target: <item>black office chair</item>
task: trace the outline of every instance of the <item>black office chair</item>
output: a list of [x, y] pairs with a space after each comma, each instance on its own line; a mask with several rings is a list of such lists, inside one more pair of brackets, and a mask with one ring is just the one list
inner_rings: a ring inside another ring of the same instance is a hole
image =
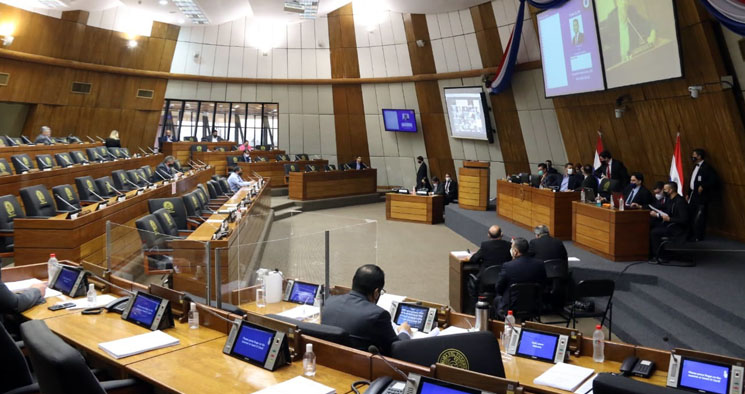
[[56, 153], [54, 156], [57, 163], [59, 167], [65, 168], [69, 167], [75, 164], [75, 163], [69, 153], [65, 152], [61, 152], [63, 153]]
[[428, 367], [436, 363], [440, 363], [480, 373], [505, 378], [505, 373], [498, 341], [492, 332], [486, 331], [480, 331], [466, 333], [431, 337], [414, 340], [393, 342], [391, 349], [391, 357], [400, 360]]
[[113, 179], [109, 176], [99, 178], [95, 179], [95, 183], [96, 189], [100, 191], [99, 195], [105, 198], [110, 198], [118, 195], [118, 193], [114, 190]]
[[8, 146], [17, 146], [20, 144], [16, 142], [15, 139], [6, 135], [5, 135], [1, 137], [0, 138], [1, 139], [3, 139], [5, 145]]
[[496, 296], [495, 292], [495, 288], [502, 266], [500, 265], [495, 265], [486, 268], [478, 277], [474, 276], [476, 280], [477, 296], [481, 296], [486, 297], [491, 304]]
[[276, 156], [276, 161], [290, 161], [290, 159], [289, 155], [285, 154], [279, 154], [277, 155]]
[[11, 162], [12, 162], [17, 174], [21, 174], [25, 171], [28, 171], [35, 168], [33, 162], [28, 154], [20, 154], [11, 156]]
[[89, 161], [92, 162], [101, 162], [106, 161], [106, 158], [101, 156], [97, 148], [93, 147], [94, 148], [86, 148], [86, 153]]
[[[574, 286], [572, 293], [571, 305], [565, 307], [564, 312], [568, 315], [569, 319], [572, 323], [573, 328], [576, 327], [576, 319], [581, 318], [601, 318], [601, 326], [605, 324], [605, 320], [608, 320], [609, 339], [611, 337], [612, 329], [612, 300], [615, 288], [615, 282], [612, 280], [582, 280]], [[603, 304], [604, 302], [605, 306], [602, 310], [597, 308]], [[569, 327], [569, 320], [565, 326]], [[602, 301], [605, 297], [608, 301]], [[580, 307], [585, 304], [585, 308]]]
[[173, 166], [177, 171], [182, 172], [183, 172], [183, 168], [181, 163], [177, 158], [174, 162], [174, 166]]
[[228, 156], [226, 157], [227, 165], [229, 168], [238, 165], [239, 162], [243, 162], [242, 157], [243, 156]]
[[162, 178], [156, 176], [152, 167], [146, 165], [139, 168], [142, 170], [147, 178], [145, 178], [151, 182], [160, 181], [161, 179]]
[[101, 193], [94, 180], [91, 176], [84, 176], [75, 178], [75, 183], [79, 197], [81, 202], [92, 204], [93, 203], [100, 202], [103, 200], [98, 196], [104, 197]]
[[55, 216], [60, 213], [55, 208], [53, 197], [43, 185], [36, 185], [23, 188], [20, 189], [19, 193], [25, 209], [27, 217], [32, 218], [47, 218]]
[[190, 147], [190, 151], [193, 152], [204, 152], [208, 151], [208, 146], [205, 144], [196, 144], [198, 145], [193, 145]]
[[103, 394], [125, 389], [137, 392], [138, 381], [132, 379], [127, 379], [99, 382], [87, 365], [85, 360], [79, 352], [52, 332], [43, 320], [33, 320], [21, 324], [20, 330], [39, 384], [40, 391], [46, 394]]
[[121, 147], [123, 148], [119, 148], [119, 151], [122, 156], [122, 157], [126, 158], [131, 156], [127, 148]]
[[299, 172], [303, 169], [299, 165], [290, 163], [291, 164], [284, 164], [284, 167], [285, 175], [289, 175], [290, 172]]
[[114, 157], [113, 156], [105, 146], [100, 146], [95, 148], [100, 156], [102, 157], [104, 161], [110, 161], [114, 159]]
[[306, 154], [299, 154], [295, 155], [295, 160], [297, 161], [301, 160], [305, 160], [305, 161], [309, 160], [309, 156]]
[[85, 164], [90, 162], [86, 156], [80, 151], [76, 150], [70, 152], [70, 155], [72, 159], [75, 164]]
[[209, 214], [205, 214], [204, 216], [201, 210], [201, 206], [197, 194], [193, 191], [182, 196], [182, 200], [186, 209], [187, 215], [189, 217], [194, 217], [192, 218], [200, 217], [209, 216]]
[[255, 146], [255, 149], [261, 151], [267, 151], [272, 150], [273, 146], [272, 145], [264, 144], [263, 145], [259, 145]]
[[310, 164], [306, 164], [305, 168], [305, 172], [318, 172], [319, 170], [319, 169], [316, 165]]
[[4, 196], [0, 196], [0, 204], [2, 204], [2, 208], [0, 208], [0, 257], [11, 257], [14, 250], [14, 240], [13, 236], [14, 232], [14, 218], [24, 218], [25, 214], [15, 195], [6, 195]]
[[11, 175], [12, 175], [13, 171], [10, 165], [6, 159], [4, 158], [0, 158], [0, 176]]
[[156, 217], [165, 234], [166, 234], [175, 238], [182, 238], [187, 236], [193, 231], [182, 231], [179, 229], [175, 219], [169, 212], [166, 208], [162, 208], [152, 212], [152, 215]]
[[288, 317], [272, 314], [268, 314], [266, 317], [286, 322], [292, 324], [297, 325], [298, 329], [305, 335], [324, 340], [345, 346], [350, 346], [350, 336], [348, 332], [342, 328], [334, 326], [314, 323], [304, 322]]
[[214, 150], [215, 151], [225, 152], [226, 151], [225, 147], [219, 146], [217, 147], [215, 147]]
[[197, 138], [193, 136], [187, 136], [183, 138], [183, 141], [188, 142], [197, 142]]
[[329, 164], [324, 166], [325, 171], [336, 171], [336, 166], [332, 164]]
[[26, 393], [39, 393], [39, 385], [35, 384], [24, 355], [17, 343], [7, 331], [2, 323], [0, 323], [0, 363], [3, 367], [0, 370], [0, 392], [17, 394]]
[[206, 213], [213, 214], [217, 212], [212, 208], [219, 208], [219, 205], [213, 204], [209, 201], [208, 193], [204, 191], [203, 187], [205, 187], [200, 183], [194, 191], [197, 195], [202, 213]]
[[142, 175], [139, 170], [135, 169], [131, 170], [127, 170], [126, 173], [128, 180], [139, 187], [145, 187], [148, 185], [147, 184], [143, 178]]
[[255, 162], [267, 162], [270, 160], [265, 156], [256, 156], [254, 159]]
[[[505, 302], [506, 307], [506, 311], [499, 311], [501, 315], [510, 309], [517, 320], [524, 321], [535, 320], [540, 322], [543, 287], [537, 283], [514, 283], [509, 287], [504, 296], [507, 298]], [[503, 316], [499, 316], [501, 319]]]
[[563, 309], [566, 304], [568, 297], [570, 278], [568, 263], [567, 259], [551, 259], [544, 262], [548, 284], [544, 292], [544, 305], [550, 313], [558, 314], [563, 316]]
[[184, 204], [184, 200], [180, 197], [173, 197], [169, 198], [148, 199], [148, 204], [149, 212], [152, 214], [161, 209], [166, 209], [174, 220], [177, 228], [181, 231], [189, 231], [197, 228], [200, 224], [204, 222], [204, 219], [200, 217], [191, 217], [187, 214], [187, 210]]
[[57, 210], [61, 212], [75, 212], [81, 210], [81, 202], [77, 194], [72, 186], [68, 184], [59, 185], [52, 188], [52, 193], [55, 199], [57, 206]]
[[222, 189], [220, 186], [218, 181], [210, 180], [206, 183], [210, 197], [211, 201], [212, 200], [224, 203], [229, 197], [223, 193]]
[[145, 270], [145, 274], [161, 274], [170, 273], [173, 267], [172, 249], [169, 248], [168, 241], [175, 238], [166, 233], [155, 215], [150, 214], [134, 221], [142, 242], [142, 250], [146, 261]]
[[122, 192], [130, 191], [135, 189], [136, 187], [127, 182], [129, 178], [124, 170], [114, 170], [111, 174], [113, 185], [116, 189]]
[[37, 164], [37, 165], [40, 170], [51, 169], [54, 167], [54, 163], [51, 155], [47, 154], [39, 154], [35, 157]]
[[109, 153], [118, 159], [120, 158], [124, 158], [124, 157], [121, 152], [121, 148], [117, 147], [108, 147], [107, 149]]
[[221, 189], [223, 194], [228, 196], [232, 196], [233, 194], [230, 188], [226, 178], [222, 177], [219, 177], [217, 181]]

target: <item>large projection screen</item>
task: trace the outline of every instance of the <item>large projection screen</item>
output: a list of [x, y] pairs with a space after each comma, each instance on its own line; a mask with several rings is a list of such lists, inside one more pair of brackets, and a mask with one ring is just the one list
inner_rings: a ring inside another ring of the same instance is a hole
[[454, 138], [488, 140], [487, 129], [486, 116], [488, 116], [484, 107], [484, 93], [480, 86], [472, 87], [445, 88], [444, 92], [447, 110], [450, 123], [451, 135]]
[[589, 0], [569, 0], [560, 7], [549, 9], [537, 15], [537, 21], [541, 50], [545, 91], [546, 97], [550, 97], [604, 90], [603, 69], [600, 55], [593, 2]]
[[682, 71], [674, 5], [672, 0], [596, 0], [596, 9], [599, 26], [600, 39], [605, 69], [607, 88], [612, 88], [680, 77], [682, 76]]

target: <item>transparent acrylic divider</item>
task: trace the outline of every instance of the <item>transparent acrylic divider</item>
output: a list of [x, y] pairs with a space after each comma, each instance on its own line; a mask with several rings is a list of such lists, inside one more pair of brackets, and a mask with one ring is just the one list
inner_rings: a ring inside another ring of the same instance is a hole
[[157, 219], [152, 223], [146, 220], [142, 223], [147, 227], [141, 228], [107, 222], [106, 251], [106, 266], [118, 285], [129, 285], [129, 290], [146, 289], [152, 284], [190, 293], [198, 297], [207, 298], [211, 285], [208, 254], [209, 242], [191, 241], [182, 236], [172, 236], [159, 231]]

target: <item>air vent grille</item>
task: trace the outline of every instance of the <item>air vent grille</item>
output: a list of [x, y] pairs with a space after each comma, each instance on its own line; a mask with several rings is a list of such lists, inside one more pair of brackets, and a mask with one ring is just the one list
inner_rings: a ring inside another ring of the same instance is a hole
[[10, 74], [6, 73], [0, 73], [0, 86], [7, 86], [9, 82]]
[[92, 84], [91, 83], [81, 82], [73, 82], [72, 85], [72, 91], [73, 93], [84, 94], [90, 94], [92, 86]]
[[137, 98], [153, 99], [154, 91], [152, 90], [142, 89], [138, 89], [137, 94]]

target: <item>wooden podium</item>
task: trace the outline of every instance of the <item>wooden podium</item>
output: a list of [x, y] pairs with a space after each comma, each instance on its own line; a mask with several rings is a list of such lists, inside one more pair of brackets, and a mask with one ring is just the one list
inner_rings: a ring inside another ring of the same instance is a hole
[[469, 161], [464, 161], [463, 166], [459, 171], [458, 176], [459, 187], [458, 190], [458, 202], [460, 207], [464, 209], [486, 211], [488, 207], [489, 195], [489, 162]]
[[572, 239], [575, 245], [613, 261], [646, 261], [649, 256], [649, 210], [639, 209], [627, 209], [623, 211], [598, 206], [591, 204], [574, 201], [572, 205], [573, 218], [572, 227]]

